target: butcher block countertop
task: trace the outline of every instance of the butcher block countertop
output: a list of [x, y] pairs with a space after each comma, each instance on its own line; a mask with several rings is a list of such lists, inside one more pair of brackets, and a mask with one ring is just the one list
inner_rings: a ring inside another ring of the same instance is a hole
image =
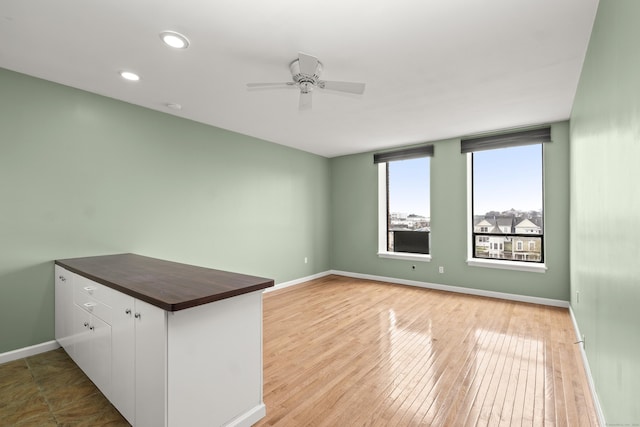
[[133, 254], [112, 255], [56, 260], [56, 264], [72, 272], [168, 311], [177, 311], [263, 289], [274, 286], [274, 281], [270, 279], [172, 262]]

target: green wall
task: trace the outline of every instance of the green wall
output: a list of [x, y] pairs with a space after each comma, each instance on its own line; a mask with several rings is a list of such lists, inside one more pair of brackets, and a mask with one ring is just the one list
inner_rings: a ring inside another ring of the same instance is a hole
[[54, 339], [53, 259], [128, 252], [197, 265], [269, 277], [282, 282], [329, 270], [329, 159], [160, 113], [78, 90], [0, 69], [0, 353]]
[[609, 425], [640, 425], [640, 276], [640, 186], [638, 182], [638, 164], [640, 157], [640, 51], [637, 44], [640, 39], [640, 0], [601, 0], [581, 76], [571, 118], [571, 303], [581, 331], [585, 336], [585, 349], [605, 419]]
[[[332, 229], [331, 248], [331, 264], [333, 269], [345, 271], [485, 290], [561, 300], [569, 300], [569, 126], [567, 122], [552, 124], [552, 143], [546, 144], [544, 152], [545, 182], [545, 220], [546, 262], [548, 269], [545, 273], [514, 271], [480, 267], [471, 267], [466, 264], [467, 244], [467, 156], [460, 153], [460, 138], [434, 142], [434, 156], [431, 160], [431, 235], [432, 262], [421, 262], [379, 258], [377, 254], [377, 193], [377, 166], [373, 164], [373, 153], [367, 153], [333, 158], [331, 164]], [[506, 180], [517, 173], [505, 165], [503, 172]], [[438, 266], [443, 266], [445, 274], [438, 274]]]

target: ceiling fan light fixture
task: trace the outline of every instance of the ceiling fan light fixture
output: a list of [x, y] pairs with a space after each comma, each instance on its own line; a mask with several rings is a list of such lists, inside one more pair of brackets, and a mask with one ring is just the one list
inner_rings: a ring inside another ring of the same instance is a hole
[[137, 74], [130, 71], [120, 71], [119, 73], [122, 78], [129, 81], [138, 81], [140, 80], [140, 76]]
[[167, 45], [173, 48], [178, 49], [186, 49], [190, 43], [187, 37], [177, 32], [173, 31], [162, 31], [160, 35], [161, 40]]

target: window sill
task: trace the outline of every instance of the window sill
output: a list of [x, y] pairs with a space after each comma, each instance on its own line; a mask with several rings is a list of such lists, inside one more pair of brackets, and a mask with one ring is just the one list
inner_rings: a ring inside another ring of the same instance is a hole
[[476, 267], [492, 268], [522, 271], [530, 272], [545, 273], [547, 269], [546, 265], [541, 263], [533, 263], [513, 261], [489, 260], [473, 258], [466, 261], [469, 266]]
[[384, 258], [406, 260], [410, 261], [431, 262], [431, 255], [425, 254], [404, 253], [398, 252], [390, 252], [384, 251], [377, 254], [379, 258]]

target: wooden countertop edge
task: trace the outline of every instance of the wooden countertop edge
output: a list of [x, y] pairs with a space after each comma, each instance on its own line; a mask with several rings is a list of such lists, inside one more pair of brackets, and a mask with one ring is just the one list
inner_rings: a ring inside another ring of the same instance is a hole
[[128, 287], [117, 284], [73, 267], [67, 264], [62, 260], [55, 260], [53, 263], [79, 275], [125, 294], [146, 302], [162, 309], [166, 311], [173, 312], [217, 301], [268, 288], [274, 286], [274, 280], [268, 279], [264, 282], [255, 285], [229, 291], [216, 293], [205, 297], [202, 297], [176, 303], [168, 303], [155, 298], [147, 294], [138, 292]]

